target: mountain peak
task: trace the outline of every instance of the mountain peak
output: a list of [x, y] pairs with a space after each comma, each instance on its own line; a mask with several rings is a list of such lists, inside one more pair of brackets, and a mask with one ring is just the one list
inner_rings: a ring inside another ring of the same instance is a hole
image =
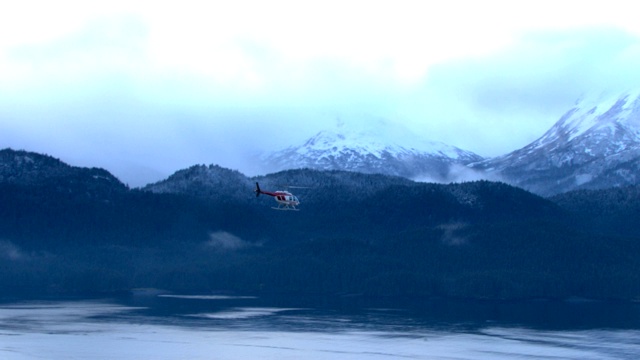
[[415, 134], [401, 124], [382, 118], [361, 115], [347, 118], [338, 117], [333, 126], [319, 132], [299, 145], [294, 145], [262, 157], [270, 171], [298, 168], [310, 168], [324, 170], [342, 170], [402, 176], [412, 178], [425, 175], [436, 180], [445, 181], [451, 164], [465, 164], [483, 159], [479, 155], [442, 143], [427, 140]]
[[417, 135], [402, 125], [383, 118], [369, 117], [354, 117], [347, 120], [339, 116], [334, 127], [319, 132], [304, 143], [303, 147], [297, 149], [310, 148], [321, 150], [332, 150], [332, 156], [344, 150], [356, 150], [361, 153], [367, 153], [379, 158], [387, 152], [393, 154], [427, 153], [456, 159], [470, 154], [455, 147], [425, 139]]
[[557, 125], [562, 128], [570, 135], [569, 140], [577, 137], [588, 131], [600, 128], [607, 128], [612, 129], [612, 124], [617, 124], [637, 134], [640, 129], [640, 88], [636, 89], [629, 89], [620, 93], [603, 92], [582, 95], [576, 102], [575, 106], [561, 118]]
[[581, 188], [599, 188], [634, 184], [640, 176], [640, 88], [617, 92], [601, 92], [584, 95], [578, 99], [572, 108], [568, 111], [541, 137], [525, 147], [505, 155], [476, 164], [474, 167], [498, 173], [506, 181], [540, 194], [549, 195]]

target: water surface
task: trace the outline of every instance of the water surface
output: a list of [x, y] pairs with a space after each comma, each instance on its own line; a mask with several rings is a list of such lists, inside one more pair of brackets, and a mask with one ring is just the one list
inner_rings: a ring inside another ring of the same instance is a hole
[[581, 302], [486, 302], [437, 300], [408, 302], [398, 306], [396, 301], [368, 302], [357, 300], [301, 301], [297, 299], [266, 299], [212, 295], [165, 295], [92, 300], [6, 301], [0, 304], [0, 359], [309, 359], [613, 359], [636, 359], [640, 357], [640, 307], [636, 304]]

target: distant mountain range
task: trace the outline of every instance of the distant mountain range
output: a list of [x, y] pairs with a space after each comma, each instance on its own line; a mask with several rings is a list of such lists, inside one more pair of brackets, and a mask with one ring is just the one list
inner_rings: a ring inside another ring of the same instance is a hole
[[[381, 118], [365, 117], [338, 119], [336, 125], [319, 132], [302, 143], [262, 155], [260, 161], [266, 174], [284, 170], [295, 169], [337, 170], [396, 176], [419, 181], [445, 183], [483, 179], [506, 182], [543, 196], [551, 196], [578, 189], [602, 189], [640, 184], [640, 89], [617, 93], [606, 93], [583, 96], [541, 137], [527, 146], [504, 155], [486, 159], [470, 151], [422, 138], [400, 125]], [[0, 159], [6, 164], [9, 160], [22, 165], [23, 171], [21, 175], [8, 172], [8, 168], [0, 169], [0, 178], [19, 182], [29, 178], [29, 172], [47, 168], [50, 177], [58, 177], [63, 165], [57, 160], [49, 158], [36, 161], [26, 153], [9, 159]], [[231, 171], [214, 167], [199, 166], [177, 172], [168, 179], [148, 185], [149, 189], [169, 191], [178, 187], [192, 187], [199, 181], [210, 181], [207, 172]], [[104, 183], [116, 183], [124, 187], [120, 181], [102, 169], [84, 169], [76, 168], [73, 176], [67, 176], [67, 182], [76, 177], [93, 176], [102, 179]], [[236, 172], [235, 177], [239, 179], [245, 176]], [[242, 179], [235, 183], [244, 186]]]
[[444, 144], [423, 139], [398, 125], [380, 119], [360, 120], [355, 126], [348, 121], [339, 123], [335, 128], [322, 131], [300, 144], [264, 155], [262, 161], [273, 171], [300, 168], [328, 170], [343, 170], [392, 175], [427, 181], [446, 182], [468, 180], [457, 175], [472, 173], [475, 179], [481, 178], [504, 181], [541, 195], [547, 196], [578, 189], [596, 189], [637, 184], [640, 179], [640, 89], [621, 93], [585, 96], [578, 100], [541, 138], [522, 148], [502, 156], [486, 159], [472, 152]]

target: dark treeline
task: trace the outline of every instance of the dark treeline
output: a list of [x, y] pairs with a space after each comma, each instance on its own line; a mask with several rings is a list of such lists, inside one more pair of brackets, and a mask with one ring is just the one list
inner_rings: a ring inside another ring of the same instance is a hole
[[[220, 167], [195, 166], [143, 190], [129, 189], [96, 169], [62, 172], [41, 181], [25, 181], [18, 176], [0, 178], [0, 288], [4, 294], [29, 295], [118, 292], [150, 287], [188, 293], [231, 291], [256, 294], [311, 294], [495, 298], [506, 299], [583, 297], [613, 299], [637, 299], [640, 295], [640, 232], [635, 224], [638, 208], [637, 188], [617, 189], [612, 193], [571, 193], [548, 200], [506, 184], [483, 181], [445, 185], [416, 183], [401, 178], [334, 171], [291, 170], [253, 179]], [[302, 201], [300, 212], [270, 210], [276, 203], [271, 197], [253, 195], [256, 180], [264, 189], [273, 190], [283, 183], [308, 187], [295, 192]]]
[[571, 213], [580, 227], [589, 231], [603, 234], [622, 235], [635, 237], [640, 236], [640, 185], [614, 188], [600, 190], [580, 190], [554, 196], [550, 199]]

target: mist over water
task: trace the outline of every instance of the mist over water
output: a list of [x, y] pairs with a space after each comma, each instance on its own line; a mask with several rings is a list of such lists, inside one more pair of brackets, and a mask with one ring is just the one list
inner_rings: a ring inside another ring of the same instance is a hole
[[171, 295], [108, 300], [0, 302], [0, 359], [266, 359], [302, 358], [307, 359], [527, 359], [636, 359], [640, 354], [640, 306], [636, 304], [574, 303], [494, 303], [434, 301], [420, 307], [363, 307], [350, 301], [312, 306], [291, 307], [288, 300], [267, 301], [251, 297], [235, 297], [212, 295]]

